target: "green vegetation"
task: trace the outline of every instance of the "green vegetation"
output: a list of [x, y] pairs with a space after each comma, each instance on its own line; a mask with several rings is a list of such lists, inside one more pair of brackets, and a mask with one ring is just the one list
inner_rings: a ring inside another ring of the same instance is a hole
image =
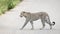
[[0, 15], [5, 13], [6, 11], [11, 9], [15, 7], [16, 5], [17, 4], [22, 1], [18, 0], [0, 0]]

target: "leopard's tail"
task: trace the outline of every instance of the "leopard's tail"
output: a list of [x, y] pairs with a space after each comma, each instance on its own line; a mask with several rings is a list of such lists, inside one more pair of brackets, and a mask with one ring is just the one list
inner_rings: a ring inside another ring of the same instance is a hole
[[55, 23], [56, 22], [52, 22], [51, 26], [52, 24], [54, 27]]

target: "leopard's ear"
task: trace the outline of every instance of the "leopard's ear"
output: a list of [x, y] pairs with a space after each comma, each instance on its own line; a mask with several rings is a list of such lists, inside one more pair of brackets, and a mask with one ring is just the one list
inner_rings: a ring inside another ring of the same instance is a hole
[[25, 11], [21, 11], [24, 13], [25, 13]]
[[27, 12], [27, 14], [30, 14], [30, 12]]
[[25, 13], [24, 11], [23, 13]]

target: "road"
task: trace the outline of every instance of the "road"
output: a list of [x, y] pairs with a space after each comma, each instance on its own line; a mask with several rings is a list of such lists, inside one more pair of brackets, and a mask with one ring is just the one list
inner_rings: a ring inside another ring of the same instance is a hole
[[[23, 0], [21, 3], [17, 4], [17, 6], [9, 11], [8, 11], [4, 14], [0, 16], [0, 34], [59, 34], [60, 32], [60, 26], [59, 28], [60, 24], [60, 14], [59, 16], [60, 12], [60, 0]], [[23, 18], [19, 17], [19, 16], [22, 11], [24, 11], [34, 13], [43, 11], [48, 13], [50, 17], [52, 23], [52, 21], [55, 21], [56, 22], [55, 27], [54, 25], [52, 30], [49, 30], [49, 28], [48, 24], [46, 24], [46, 28], [43, 30], [39, 30], [40, 27], [42, 27], [42, 24], [37, 22], [42, 22], [39, 20], [34, 23], [34, 26], [35, 30], [30, 30], [31, 26], [29, 22], [24, 29], [25, 30], [20, 30], [20, 29], [23, 25], [25, 21], [25, 20], [24, 16]], [[37, 24], [38, 24], [38, 25], [37, 26]]]

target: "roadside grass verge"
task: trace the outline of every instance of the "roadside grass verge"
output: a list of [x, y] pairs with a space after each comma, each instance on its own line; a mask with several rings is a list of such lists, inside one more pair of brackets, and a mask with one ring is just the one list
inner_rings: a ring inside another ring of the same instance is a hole
[[20, 0], [0, 0], [0, 15], [3, 14], [8, 10], [12, 9], [20, 2], [22, 1]]

